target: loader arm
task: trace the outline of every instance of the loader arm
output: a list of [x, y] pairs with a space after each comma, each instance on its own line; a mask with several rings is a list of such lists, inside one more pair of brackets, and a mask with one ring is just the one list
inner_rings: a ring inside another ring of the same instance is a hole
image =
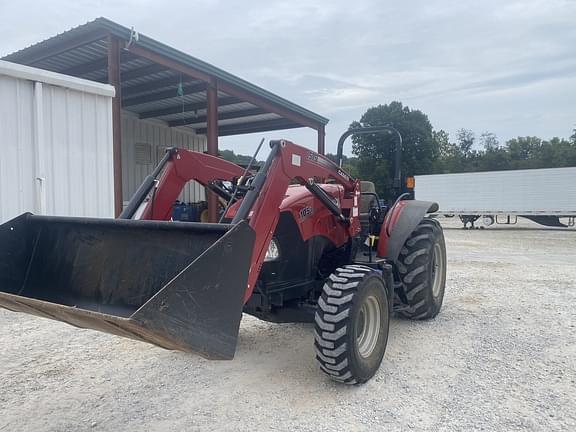
[[[253, 248], [249, 279], [244, 296], [244, 303], [249, 299], [260, 273], [267, 249], [279, 219], [279, 209], [289, 185], [294, 181], [306, 186], [342, 223], [347, 224], [350, 235], [354, 236], [359, 232], [358, 205], [360, 195], [358, 182], [334, 163], [322, 155], [287, 141], [272, 141], [271, 146], [272, 150], [264, 166], [255, 177], [251, 185], [251, 189], [242, 200], [237, 212], [229, 211], [227, 216], [234, 217], [232, 224], [238, 223], [242, 220], [249, 220], [249, 224], [256, 234], [256, 240]], [[132, 206], [141, 208], [133, 213], [135, 219], [154, 220], [169, 220], [173, 204], [188, 181], [195, 180], [210, 189], [214, 180], [232, 180], [244, 175], [244, 169], [232, 163], [210, 155], [181, 149], [170, 149], [150, 180], [144, 182], [140, 201], [137, 192], [131, 202]], [[323, 181], [329, 178], [342, 185], [344, 190], [344, 198], [337, 204], [316, 184], [316, 180]]]
[[[256, 234], [248, 282], [244, 298], [245, 303], [250, 297], [260, 273], [269, 244], [277, 225], [280, 214], [279, 209], [289, 185], [294, 181], [307, 187], [334, 215], [339, 222], [346, 225], [351, 237], [356, 236], [360, 230], [358, 205], [360, 198], [360, 183], [327, 158], [317, 153], [287, 141], [271, 141], [271, 152], [265, 164], [254, 178], [251, 189], [243, 199], [232, 220], [232, 225], [243, 220], [249, 220], [249, 224]], [[343, 186], [343, 195], [338, 204], [333, 199], [317, 184], [316, 180], [323, 182], [330, 179]]]
[[221, 180], [231, 181], [244, 173], [244, 169], [237, 165], [215, 156], [183, 149], [173, 148], [168, 150], [161, 162], [151, 175], [147, 177], [131, 200], [129, 206], [120, 214], [120, 219], [159, 220], [170, 220], [173, 205], [186, 184], [193, 180], [210, 189], [215, 189], [214, 180]]
[[[212, 156], [176, 149], [170, 150], [156, 169], [143, 183], [119, 219], [101, 219], [24, 215], [0, 225], [0, 307], [62, 321], [78, 327], [93, 329], [149, 342], [162, 347], [194, 352], [211, 359], [229, 359], [234, 356], [243, 306], [252, 293], [269, 244], [279, 219], [281, 203], [291, 182], [303, 184], [332, 212], [336, 222], [353, 237], [360, 229], [358, 218], [359, 183], [323, 156], [286, 141], [276, 141], [264, 166], [244, 187], [244, 194], [226, 215], [233, 223], [168, 223], [171, 207], [187, 181], [194, 179], [214, 190], [213, 180], [234, 180], [245, 172], [242, 168]], [[331, 179], [341, 185], [337, 197], [329, 196], [316, 182]]]

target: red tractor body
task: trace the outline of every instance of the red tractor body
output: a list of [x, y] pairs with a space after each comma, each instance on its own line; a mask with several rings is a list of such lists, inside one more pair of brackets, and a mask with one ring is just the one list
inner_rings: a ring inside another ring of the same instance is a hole
[[[146, 179], [118, 220], [34, 216], [27, 213], [0, 226], [0, 306], [152, 343], [167, 348], [196, 352], [208, 358], [233, 358], [242, 311], [273, 322], [316, 322], [315, 345], [321, 368], [333, 378], [346, 383], [362, 383], [371, 377], [379, 367], [386, 344], [390, 314], [395, 311], [412, 318], [432, 318], [441, 308], [445, 279], [445, 254], [441, 228], [437, 222], [423, 217], [438, 207], [433, 203], [399, 199], [389, 208], [381, 208], [374, 191], [361, 191], [374, 186], [353, 178], [326, 157], [287, 141], [272, 141], [270, 155], [255, 175], [232, 163], [204, 154], [176, 149], [169, 150], [157, 169]], [[186, 183], [193, 179], [228, 202], [219, 224], [171, 222], [172, 207]]]

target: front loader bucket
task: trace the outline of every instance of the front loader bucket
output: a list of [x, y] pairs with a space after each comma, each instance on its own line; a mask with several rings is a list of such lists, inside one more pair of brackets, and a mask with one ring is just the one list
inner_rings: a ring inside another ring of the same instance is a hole
[[254, 241], [254, 232], [245, 221], [234, 225], [36, 216], [24, 214], [0, 226], [0, 306], [13, 311], [28, 313], [65, 322], [78, 327], [97, 330], [148, 342], [165, 348], [194, 352], [211, 359], [231, 359], [234, 355]]

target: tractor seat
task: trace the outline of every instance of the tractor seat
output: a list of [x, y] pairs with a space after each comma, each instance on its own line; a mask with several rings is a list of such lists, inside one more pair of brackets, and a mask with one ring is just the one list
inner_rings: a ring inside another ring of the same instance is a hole
[[[359, 218], [362, 229], [362, 232], [368, 234], [369, 228], [369, 212], [371, 207], [378, 207], [379, 205], [377, 198], [374, 194], [376, 193], [375, 186], [373, 182], [365, 181], [360, 181], [361, 196]], [[364, 194], [369, 193], [371, 194]]]

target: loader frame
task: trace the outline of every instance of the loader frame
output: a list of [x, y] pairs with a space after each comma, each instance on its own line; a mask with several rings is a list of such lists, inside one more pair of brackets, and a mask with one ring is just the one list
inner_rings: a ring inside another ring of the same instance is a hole
[[[289, 185], [294, 181], [306, 187], [333, 215], [336, 223], [340, 228], [333, 235], [338, 246], [345, 244], [349, 238], [355, 237], [361, 231], [358, 216], [358, 204], [360, 195], [359, 182], [324, 156], [284, 140], [277, 140], [270, 143], [271, 151], [266, 161], [252, 180], [244, 196], [236, 206], [231, 206], [225, 217], [230, 219], [233, 226], [247, 219], [256, 236], [252, 252], [252, 260], [248, 282], [244, 297], [244, 302], [248, 301], [253, 292], [257, 280], [271, 239], [279, 219], [279, 208]], [[149, 177], [147, 177], [119, 218], [160, 219], [169, 220], [172, 206], [185, 184], [192, 179], [213, 190], [218, 190], [217, 180], [237, 180], [245, 172], [242, 168], [232, 163], [213, 156], [180, 149], [169, 149], [159, 165]], [[342, 197], [337, 204], [317, 183], [331, 180], [342, 187]]]
[[[391, 308], [397, 274], [394, 268], [401, 247], [425, 214], [435, 208], [433, 203], [403, 200], [402, 194], [379, 223], [380, 240], [370, 245], [368, 258], [358, 252], [363, 248], [359, 209], [361, 198], [360, 182], [324, 156], [285, 140], [270, 141], [271, 150], [264, 164], [255, 175], [246, 176], [243, 168], [214, 156], [181, 149], [169, 149], [159, 165], [145, 180], [117, 220], [36, 216], [25, 214], [0, 226], [0, 306], [63, 321], [76, 326], [100, 330], [149, 342], [163, 347], [194, 352], [211, 359], [233, 358], [243, 309], [263, 319], [274, 321], [309, 321], [316, 306], [322, 281], [340, 265], [359, 263], [378, 272], [385, 284]], [[310, 242], [314, 257], [309, 263], [309, 272], [303, 280], [275, 286], [273, 294], [257, 289], [271, 241], [282, 218], [294, 218], [297, 233], [303, 243]], [[230, 202], [222, 218], [224, 223], [210, 224], [169, 222], [174, 202], [189, 180], [194, 180]], [[234, 194], [224, 187], [224, 182], [235, 184]], [[330, 261], [323, 275], [322, 260]], [[338, 146], [341, 156], [344, 137]], [[378, 132], [379, 128], [371, 128], [370, 133]]]

